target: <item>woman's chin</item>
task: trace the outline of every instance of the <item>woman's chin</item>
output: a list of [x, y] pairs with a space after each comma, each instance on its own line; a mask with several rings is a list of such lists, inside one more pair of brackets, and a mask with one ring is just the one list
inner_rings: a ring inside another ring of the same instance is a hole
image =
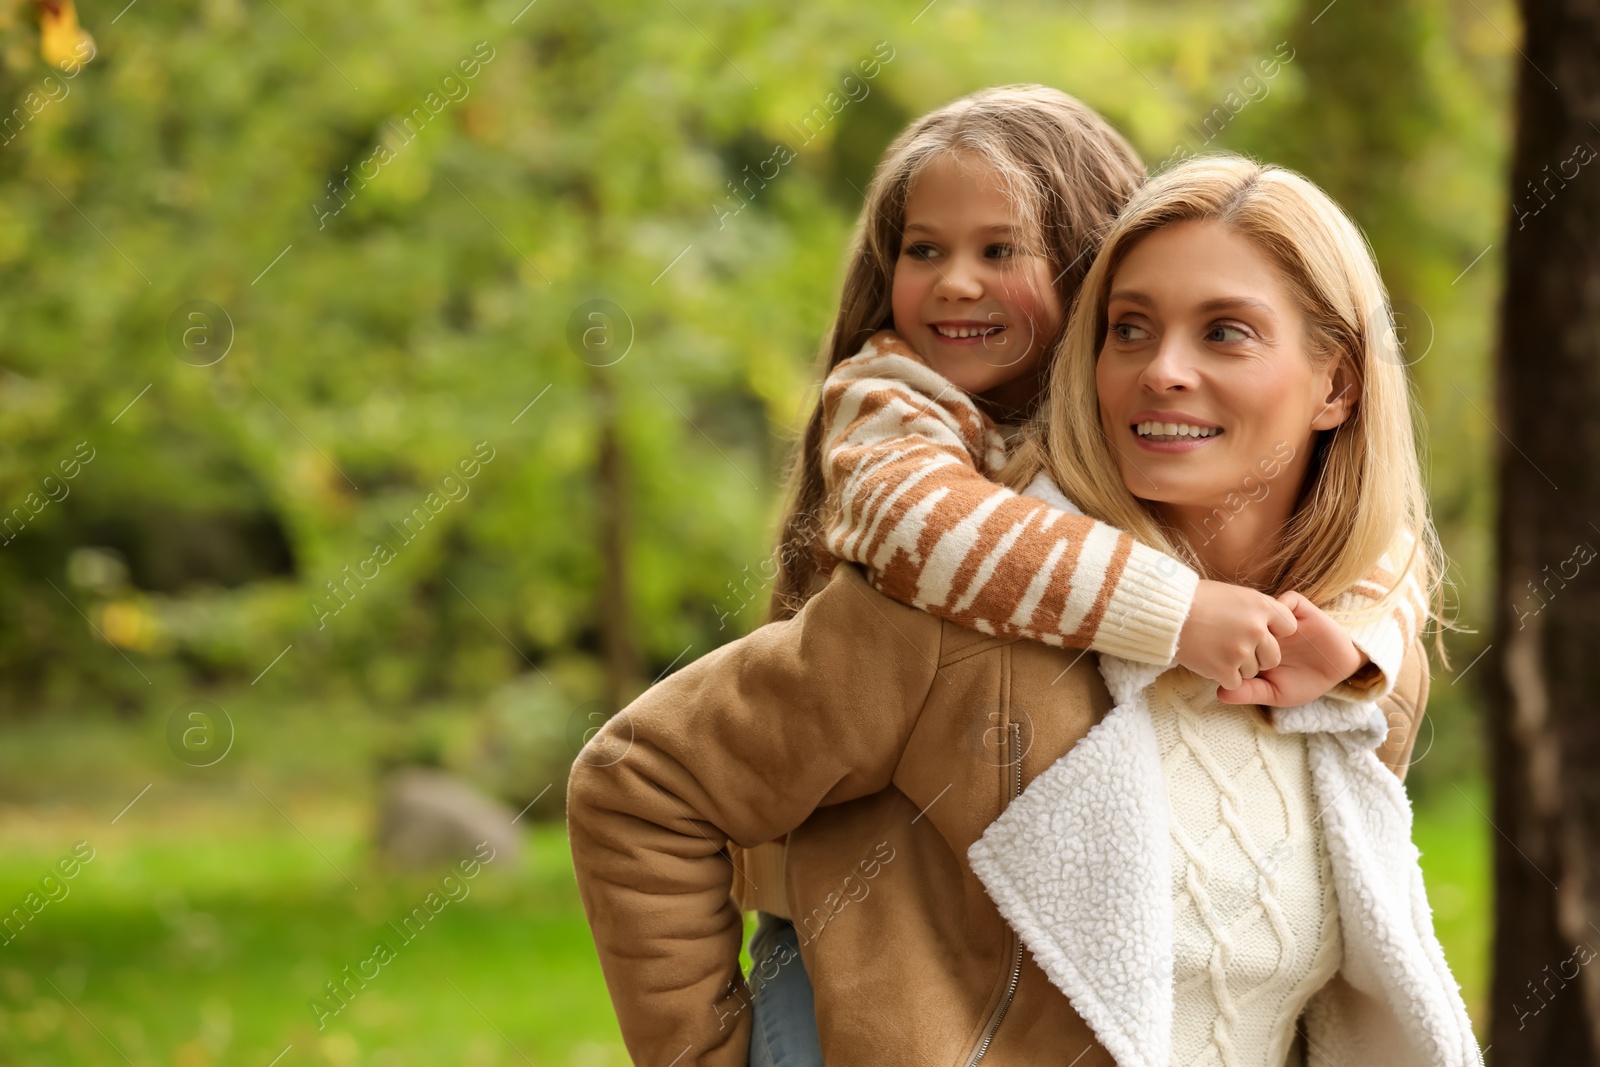
[[1154, 493], [1149, 492], [1133, 494], [1141, 503], [1158, 506], [1164, 508], [1190, 506], [1190, 502], [1185, 498], [1181, 497], [1174, 498], [1172, 494], [1163, 493], [1159, 490]]
[[1190, 483], [1176, 483], [1168, 479], [1158, 478], [1153, 479], [1138, 470], [1123, 471], [1124, 483], [1134, 497], [1143, 503], [1174, 509], [1203, 509], [1216, 504], [1217, 494]]

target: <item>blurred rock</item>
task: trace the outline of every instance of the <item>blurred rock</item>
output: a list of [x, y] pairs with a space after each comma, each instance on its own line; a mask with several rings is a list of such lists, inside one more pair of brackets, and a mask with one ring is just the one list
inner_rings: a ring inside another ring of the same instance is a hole
[[380, 801], [377, 831], [377, 849], [382, 860], [396, 869], [414, 871], [441, 869], [473, 855], [479, 843], [486, 841], [495, 849], [497, 867], [514, 864], [520, 855], [521, 839], [512, 821], [516, 813], [457, 777], [435, 769], [408, 767], [394, 773], [387, 781]]

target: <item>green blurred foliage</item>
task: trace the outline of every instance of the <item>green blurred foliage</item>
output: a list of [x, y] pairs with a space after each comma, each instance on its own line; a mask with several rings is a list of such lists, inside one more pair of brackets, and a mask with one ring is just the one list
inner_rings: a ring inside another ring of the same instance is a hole
[[[195, 690], [256, 684], [290, 701], [309, 693], [392, 708], [441, 699], [494, 709], [485, 732], [525, 755], [500, 760], [503, 774], [605, 692], [599, 451], [608, 425], [621, 445], [627, 629], [640, 654], [624, 692], [758, 624], [788, 446], [814, 396], [814, 355], [832, 314], [844, 250], [870, 170], [892, 134], [925, 109], [980, 86], [1033, 79], [1062, 87], [1104, 111], [1156, 165], [1180, 146], [1233, 148], [1299, 167], [1338, 196], [1368, 233], [1405, 316], [1439, 522], [1456, 561], [1461, 619], [1487, 619], [1490, 405], [1485, 388], [1498, 260], [1494, 251], [1457, 278], [1500, 229], [1511, 46], [1495, 28], [1515, 25], [1510, 5], [1408, 0], [1375, 11], [1354, 3], [1004, 5], [784, 6], [440, 2], [420, 5], [85, 4], [79, 14], [99, 54], [71, 80], [39, 60], [30, 7], [8, 0], [0, 98], [20, 103], [55, 79], [67, 89], [0, 137], [0, 509], [61, 492], [0, 549], [0, 699], [8, 715], [93, 706], [166, 712]], [[1473, 694], [1440, 674], [1433, 691], [1441, 737], [1413, 783], [1425, 791], [1476, 760]], [[741, 208], [729, 189], [783, 145], [795, 156]], [[608, 367], [573, 338], [591, 326], [621, 359]], [[874, 57], [883, 62], [851, 100], [842, 80]], [[83, 442], [95, 457], [67, 482], [57, 469]], [[582, 314], [594, 299], [621, 309], [604, 320]], [[1471, 635], [1454, 639], [1460, 664], [1478, 651]], [[458, 463], [493, 454], [467, 479]], [[190, 319], [191, 300], [223, 310]]]

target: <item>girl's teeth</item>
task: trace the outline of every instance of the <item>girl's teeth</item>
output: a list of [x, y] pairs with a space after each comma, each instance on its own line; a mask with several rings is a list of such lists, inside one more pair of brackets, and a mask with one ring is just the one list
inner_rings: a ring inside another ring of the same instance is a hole
[[965, 327], [957, 328], [944, 328], [935, 326], [936, 331], [943, 336], [954, 338], [966, 338], [986, 335], [998, 331], [1004, 327], [969, 328]]
[[1167, 422], [1146, 421], [1139, 424], [1136, 428], [1139, 435], [1147, 437], [1186, 438], [1208, 438], [1220, 433], [1220, 429]]

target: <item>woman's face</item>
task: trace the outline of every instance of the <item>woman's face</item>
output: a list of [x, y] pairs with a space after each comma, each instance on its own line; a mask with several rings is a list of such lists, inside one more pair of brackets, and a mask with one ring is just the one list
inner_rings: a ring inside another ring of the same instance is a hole
[[1332, 428], [1347, 419], [1355, 399], [1349, 376], [1337, 360], [1319, 371], [1307, 355], [1305, 318], [1277, 269], [1255, 244], [1214, 220], [1176, 224], [1143, 238], [1128, 253], [1110, 281], [1106, 337], [1096, 364], [1100, 417], [1125, 484], [1135, 496], [1155, 503], [1169, 523], [1196, 534], [1254, 504], [1258, 519], [1287, 519], [1306, 473], [1315, 431]]
[[987, 394], [1021, 408], [1031, 398], [995, 396], [1007, 384], [1029, 389], [1042, 352], [1059, 328], [1064, 314], [1047, 258], [1026, 252], [998, 175], [985, 163], [945, 154], [925, 166], [908, 193], [900, 255], [894, 267], [891, 298], [894, 328], [936, 371], [970, 394]]

